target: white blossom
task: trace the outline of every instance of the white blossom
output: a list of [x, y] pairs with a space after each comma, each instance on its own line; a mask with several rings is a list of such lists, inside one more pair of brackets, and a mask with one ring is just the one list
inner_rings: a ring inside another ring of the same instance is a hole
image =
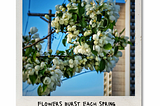
[[41, 50], [42, 46], [39, 44], [36, 45], [37, 49]]
[[35, 66], [35, 71], [39, 71], [40, 70], [40, 66], [38, 65]]
[[115, 55], [118, 57], [122, 57], [122, 52], [121, 51], [117, 51], [119, 52]]
[[71, 64], [73, 64], [73, 59], [70, 59], [69, 62]]
[[56, 11], [60, 11], [60, 5], [56, 5], [56, 7], [55, 5]]
[[77, 1], [75, 0], [71, 0], [71, 2], [75, 3]]
[[47, 85], [51, 83], [51, 79], [49, 77], [45, 77], [44, 81], [42, 82]]
[[98, 40], [99, 38], [100, 37], [96, 34], [93, 35], [93, 40]]
[[100, 52], [100, 47], [97, 45], [94, 46], [96, 51], [99, 52]]
[[33, 75], [35, 71], [35, 69], [31, 69], [29, 72], [29, 75]]
[[35, 27], [31, 27], [30, 29], [30, 33], [33, 34], [37, 32], [39, 30]]
[[37, 57], [35, 61], [37, 64], [40, 64], [40, 62]]
[[37, 39], [35, 38], [39, 38], [39, 33], [38, 35], [37, 33], [33, 35], [32, 38]]

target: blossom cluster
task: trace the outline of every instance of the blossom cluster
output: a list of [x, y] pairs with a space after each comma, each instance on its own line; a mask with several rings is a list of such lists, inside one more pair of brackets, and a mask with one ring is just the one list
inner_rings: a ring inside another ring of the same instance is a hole
[[[65, 47], [65, 43], [70, 43], [70, 48], [64, 51], [57, 51], [56, 55], [52, 55], [52, 49], [47, 52], [42, 52], [42, 45], [43, 41], [39, 41], [40, 39], [38, 32], [37, 34], [38, 29], [35, 27], [30, 28], [30, 36], [23, 36], [23, 47], [35, 43], [33, 42], [38, 42], [35, 46], [30, 47], [23, 50], [23, 82], [27, 81], [28, 84], [41, 84], [37, 91], [39, 95], [48, 95], [50, 92], [55, 91], [57, 86], [61, 86], [62, 77], [66, 77], [68, 78], [73, 76], [77, 73], [80, 73], [84, 68], [88, 70], [95, 70], [98, 72], [107, 72], [112, 71], [122, 54], [120, 50], [124, 50], [128, 43], [129, 45], [128, 37], [122, 36], [117, 30], [113, 28], [119, 16], [120, 7], [112, 0], [109, 0], [105, 3], [104, 0], [96, 0], [96, 2], [93, 0], [68, 0], [71, 2], [66, 5], [64, 4], [55, 6], [56, 10], [55, 18], [51, 21], [51, 26], [55, 29], [56, 33], [62, 32], [66, 33], [66, 35], [62, 42]], [[49, 19], [49, 15], [45, 15], [46, 18]]]

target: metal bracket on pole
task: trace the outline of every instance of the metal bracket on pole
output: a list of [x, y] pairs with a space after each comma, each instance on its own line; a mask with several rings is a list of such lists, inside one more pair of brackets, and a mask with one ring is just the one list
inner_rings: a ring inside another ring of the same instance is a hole
[[40, 18], [48, 23], [49, 21], [44, 18], [41, 16], [40, 17]]

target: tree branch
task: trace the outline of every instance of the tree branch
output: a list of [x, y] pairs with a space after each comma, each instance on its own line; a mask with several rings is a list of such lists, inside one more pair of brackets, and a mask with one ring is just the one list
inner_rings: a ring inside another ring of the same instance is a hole
[[52, 35], [55, 31], [56, 30], [53, 31], [45, 37], [41, 39], [36, 42], [35, 42], [32, 44], [24, 47], [23, 49], [25, 49], [37, 44], [38, 43], [43, 40], [48, 38], [50, 35], [51, 37], [51, 33]]
[[[51, 57], [71, 57], [69, 56], [61, 55], [63, 56], [57, 55], [51, 55]], [[49, 56], [39, 56], [40, 58], [47, 57]]]

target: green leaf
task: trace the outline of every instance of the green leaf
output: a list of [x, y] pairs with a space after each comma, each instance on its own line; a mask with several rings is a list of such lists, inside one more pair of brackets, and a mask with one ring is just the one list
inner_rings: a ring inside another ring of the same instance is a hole
[[99, 1], [96, 0], [96, 3], [99, 4]]
[[92, 28], [90, 24], [88, 27], [91, 31]]
[[133, 45], [132, 42], [128, 41], [127, 43], [131, 45]]
[[115, 35], [115, 43], [119, 42], [119, 37], [116, 37]]
[[56, 16], [62, 17], [63, 13], [61, 12], [56, 14], [58, 15]]
[[63, 45], [66, 47], [67, 35], [67, 33], [62, 41]]
[[105, 60], [103, 58], [100, 62], [99, 68], [100, 66], [100, 72], [102, 72], [105, 68]]
[[82, 27], [85, 27], [87, 25], [84, 17], [83, 17], [80, 23]]
[[68, 12], [72, 13], [76, 13], [77, 9], [70, 9]]
[[65, 51], [60, 51], [56, 54], [59, 55], [64, 55]]
[[38, 95], [41, 96], [42, 96], [41, 92], [42, 88], [41, 85], [40, 85], [37, 90]]
[[73, 75], [73, 68], [68, 68], [67, 70], [69, 74], [70, 72], [71, 78]]
[[85, 41], [85, 37], [83, 36], [79, 38], [79, 42], [81, 46], [81, 42]]
[[73, 49], [71, 49], [69, 53], [69, 56], [73, 56]]
[[122, 46], [119, 46], [118, 49], [122, 50], [126, 49]]
[[67, 56], [69, 54], [69, 50], [66, 50]]
[[96, 28], [93, 28], [92, 31], [95, 35], [96, 33]]
[[92, 45], [93, 48], [93, 43], [94, 42], [90, 41], [85, 42], [89, 45]]
[[114, 50], [114, 55], [117, 54], [118, 50], [118, 46], [116, 46]]
[[28, 56], [32, 51], [32, 47], [28, 47], [30, 48], [26, 48], [25, 55], [26, 56]]
[[27, 36], [23, 36], [23, 40], [26, 41], [27, 41]]
[[63, 44], [66, 48], [66, 41], [68, 41], [64, 38], [62, 41]]
[[103, 16], [105, 16], [106, 12], [104, 11], [102, 11]]
[[43, 92], [46, 90], [47, 86], [48, 85], [43, 84]]
[[97, 21], [100, 22], [102, 17], [101, 13], [100, 15], [99, 13], [97, 16]]
[[107, 44], [105, 44], [103, 48], [107, 50], [111, 50], [112, 48], [111, 44], [109, 43]]
[[77, 14], [73, 14], [73, 16], [72, 16], [74, 20], [75, 23], [77, 20]]
[[104, 3], [103, 5], [99, 6], [99, 10], [103, 8], [104, 7]]
[[69, 78], [69, 76], [67, 71], [65, 71], [64, 74], [65, 77]]
[[64, 25], [60, 25], [62, 26], [60, 27], [61, 29], [62, 34], [63, 33], [64, 27]]
[[66, 5], [66, 3], [63, 3], [62, 6], [66, 8], [67, 8]]
[[125, 31], [125, 27], [120, 33], [120, 35]]
[[45, 72], [47, 67], [45, 66], [43, 70], [38, 71], [38, 75], [44, 75], [44, 71]]
[[97, 56], [98, 52], [94, 50], [91, 50], [92, 53]]
[[34, 43], [35, 41], [36, 40], [32, 40], [31, 43]]
[[116, 22], [114, 21], [112, 23], [114, 27], [116, 24]]
[[38, 52], [34, 52], [33, 57], [34, 62], [36, 59], [36, 53]]
[[83, 1], [80, 0], [80, 3], [78, 3], [78, 15], [80, 20], [82, 16], [82, 14], [84, 14], [85, 10], [85, 6], [83, 7], [81, 6], [81, 2]]
[[105, 18], [103, 25], [105, 28], [107, 25], [107, 20]]
[[29, 75], [30, 80], [32, 83], [33, 86], [37, 78], [37, 75]]
[[113, 29], [115, 25], [116, 27], [115, 22], [114, 20], [112, 23], [111, 22], [109, 28], [113, 30]]

